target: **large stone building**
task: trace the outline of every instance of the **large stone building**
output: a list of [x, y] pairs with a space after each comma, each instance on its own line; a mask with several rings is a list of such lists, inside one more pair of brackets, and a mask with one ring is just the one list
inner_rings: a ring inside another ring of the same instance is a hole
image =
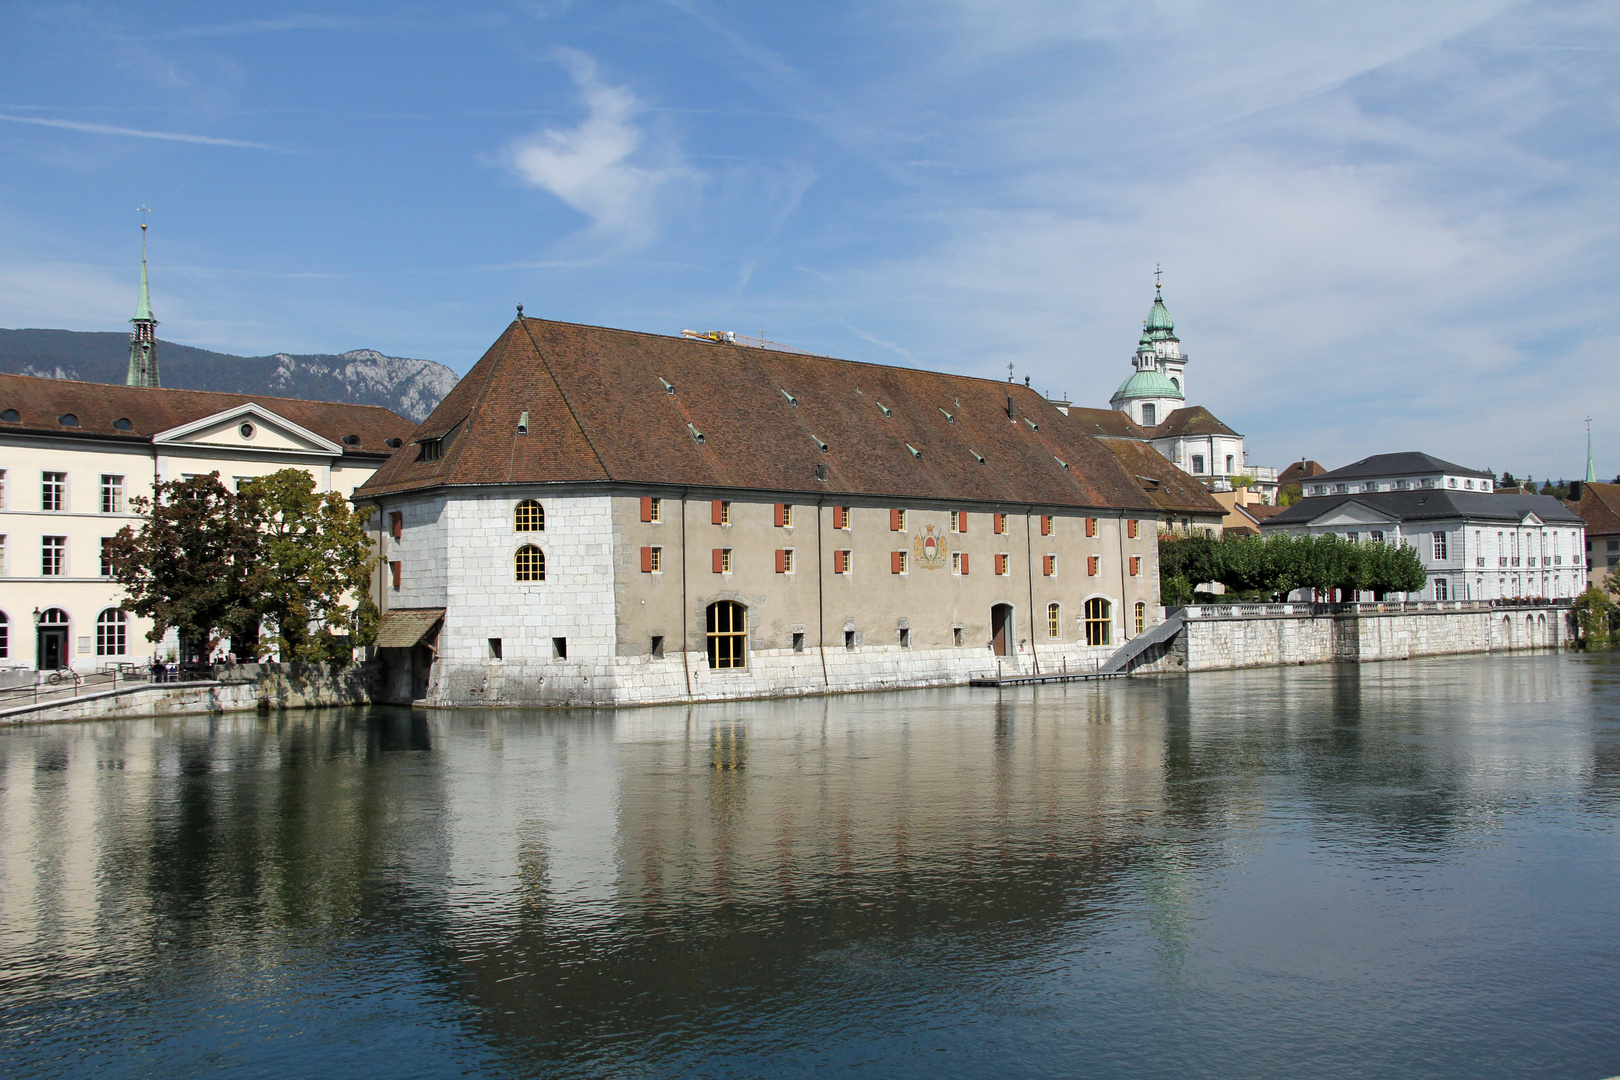
[[1160, 619], [1155, 534], [1165, 512], [1112, 452], [1034, 391], [1016, 384], [521, 317], [522, 313], [394, 457], [358, 491], [357, 500], [377, 509], [383, 615], [378, 647], [389, 672], [388, 697], [438, 704], [629, 704], [953, 683], [1003, 667], [1049, 672], [1087, 668]]
[[[1602, 589], [1609, 574], [1620, 575], [1620, 484], [1604, 483], [1589, 480], [1570, 484], [1570, 499], [1565, 504], [1585, 521], [1585, 583]], [[1588, 475], [1593, 475], [1589, 464]]]

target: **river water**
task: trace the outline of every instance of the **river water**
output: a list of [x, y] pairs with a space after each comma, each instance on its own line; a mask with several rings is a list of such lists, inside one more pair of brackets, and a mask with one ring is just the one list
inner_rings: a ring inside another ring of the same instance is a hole
[[618, 712], [431, 712], [382, 708], [24, 728], [0, 733], [0, 1072], [40, 1076], [1053, 1077], [1611, 1077], [1620, 1065], [1620, 656], [1530, 655], [1198, 674], [1002, 692], [965, 689]]

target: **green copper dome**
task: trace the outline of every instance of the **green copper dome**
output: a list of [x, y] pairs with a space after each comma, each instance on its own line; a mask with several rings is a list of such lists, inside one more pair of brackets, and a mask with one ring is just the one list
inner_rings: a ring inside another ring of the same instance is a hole
[[1159, 371], [1150, 369], [1134, 373], [1122, 384], [1109, 401], [1114, 402], [1127, 399], [1146, 398], [1167, 398], [1184, 399], [1182, 393], [1172, 381]]
[[1155, 341], [1174, 337], [1174, 326], [1173, 321], [1162, 299], [1162, 294], [1156, 290], [1155, 298], [1145, 325], [1148, 336]]

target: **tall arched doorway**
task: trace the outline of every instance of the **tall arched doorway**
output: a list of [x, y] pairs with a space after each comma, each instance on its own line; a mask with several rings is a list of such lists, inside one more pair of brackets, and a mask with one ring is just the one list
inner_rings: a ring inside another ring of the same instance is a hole
[[1014, 633], [1013, 624], [1013, 607], [1009, 604], [997, 604], [991, 608], [991, 618], [992, 647], [994, 655], [1007, 656], [1011, 654], [1011, 641]]
[[41, 670], [53, 670], [67, 666], [70, 660], [69, 641], [70, 626], [67, 613], [60, 608], [50, 608], [41, 614], [38, 621], [36, 659], [37, 668]]

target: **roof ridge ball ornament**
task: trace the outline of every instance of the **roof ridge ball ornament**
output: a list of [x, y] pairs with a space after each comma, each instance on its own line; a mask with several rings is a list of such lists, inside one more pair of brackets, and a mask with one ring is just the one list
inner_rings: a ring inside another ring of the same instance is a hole
[[517, 320], [522, 320], [524, 316], [523, 313], [523, 304], [520, 302], [516, 304]]

